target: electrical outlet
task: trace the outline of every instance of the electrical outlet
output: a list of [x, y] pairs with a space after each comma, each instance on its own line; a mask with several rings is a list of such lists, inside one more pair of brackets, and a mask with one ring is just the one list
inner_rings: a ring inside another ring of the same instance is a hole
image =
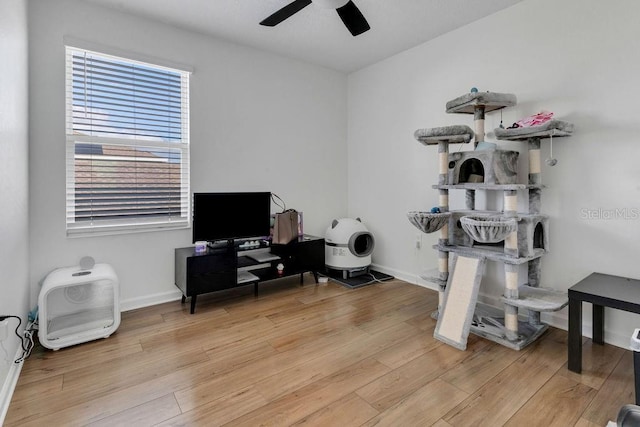
[[8, 324], [8, 320], [2, 320], [4, 321], [0, 321], [0, 342], [6, 340], [8, 336], [9, 325]]

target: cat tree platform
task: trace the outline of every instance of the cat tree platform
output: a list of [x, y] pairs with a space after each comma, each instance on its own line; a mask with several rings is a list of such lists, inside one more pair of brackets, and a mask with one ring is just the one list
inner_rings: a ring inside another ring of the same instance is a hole
[[420, 129], [415, 131], [414, 134], [415, 139], [424, 145], [436, 145], [440, 143], [456, 144], [459, 143], [469, 143], [474, 136], [474, 131], [469, 127], [465, 125], [454, 125], [452, 126]]
[[482, 247], [470, 247], [447, 245], [438, 243], [432, 246], [432, 248], [438, 251], [456, 253], [467, 256], [482, 257], [491, 261], [500, 262], [506, 264], [516, 265], [525, 264], [541, 257], [548, 252], [544, 249], [538, 248], [534, 249], [533, 254], [528, 256], [514, 257], [504, 253], [504, 249], [500, 247], [495, 248], [490, 246]]
[[496, 308], [486, 304], [478, 302], [475, 309], [474, 316], [469, 332], [517, 351], [521, 350], [541, 336], [549, 327], [545, 324], [532, 324], [522, 319], [518, 318], [517, 323], [517, 332], [508, 331], [505, 327], [505, 317], [504, 312]]
[[512, 298], [502, 297], [501, 301], [512, 306], [525, 309], [543, 312], [548, 312], [557, 311], [565, 307], [568, 303], [568, 298], [567, 293], [551, 289], [545, 288], [523, 285], [518, 287], [518, 298]]
[[457, 189], [472, 190], [515, 190], [538, 189], [542, 189], [546, 187], [541, 184], [495, 184], [473, 183], [463, 183], [461, 184], [444, 184], [432, 185], [432, 189], [449, 190]]
[[525, 140], [533, 138], [563, 137], [572, 135], [574, 124], [559, 120], [551, 120], [541, 125], [527, 127], [523, 127], [508, 129], [496, 128], [494, 131], [497, 139], [502, 140]]
[[476, 114], [478, 107], [482, 107], [484, 112], [489, 112], [501, 109], [507, 107], [515, 106], [517, 102], [516, 96], [512, 94], [508, 94], [492, 92], [471, 92], [454, 99], [446, 103], [446, 113], [455, 113]]

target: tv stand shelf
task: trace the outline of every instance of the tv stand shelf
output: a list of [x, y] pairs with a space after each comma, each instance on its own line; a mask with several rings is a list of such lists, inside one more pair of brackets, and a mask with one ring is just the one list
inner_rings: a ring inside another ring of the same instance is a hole
[[[258, 262], [244, 255], [242, 250], [233, 245], [209, 247], [205, 253], [195, 253], [195, 247], [175, 248], [175, 283], [182, 293], [182, 303], [186, 303], [186, 298], [191, 298], [190, 314], [194, 313], [198, 295], [253, 284], [256, 297], [259, 283], [300, 274], [301, 285], [304, 273], [311, 272], [318, 283], [318, 273], [324, 269], [324, 239], [308, 235], [304, 235], [286, 245], [271, 245], [270, 249], [271, 253], [281, 258], [267, 262]], [[238, 283], [238, 270], [250, 271], [258, 280]], [[276, 266], [281, 263], [285, 266], [280, 274]]]

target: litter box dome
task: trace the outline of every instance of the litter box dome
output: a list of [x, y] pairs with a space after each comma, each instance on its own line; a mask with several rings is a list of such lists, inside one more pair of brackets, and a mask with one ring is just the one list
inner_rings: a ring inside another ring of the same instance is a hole
[[358, 272], [367, 272], [371, 262], [371, 255], [375, 246], [375, 240], [373, 236], [367, 229], [360, 219], [343, 218], [334, 220], [327, 230], [325, 236], [325, 263], [328, 268], [342, 271], [352, 275]]

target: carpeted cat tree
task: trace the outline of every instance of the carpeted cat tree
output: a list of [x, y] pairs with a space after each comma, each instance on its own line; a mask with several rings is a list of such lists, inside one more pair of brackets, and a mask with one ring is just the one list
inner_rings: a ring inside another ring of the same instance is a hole
[[[440, 231], [440, 238], [434, 247], [438, 252], [438, 274], [423, 274], [422, 278], [437, 285], [439, 290], [439, 303], [435, 333], [436, 338], [459, 349], [465, 350], [470, 332], [519, 351], [540, 336], [549, 327], [540, 320], [540, 312], [561, 310], [568, 302], [566, 293], [540, 287], [541, 258], [548, 252], [549, 244], [548, 217], [541, 213], [541, 139], [570, 136], [574, 125], [563, 121], [550, 120], [541, 125], [494, 130], [498, 140], [522, 141], [528, 145], [528, 183], [519, 183], [518, 166], [519, 152], [498, 149], [495, 143], [485, 143], [485, 113], [516, 105], [516, 95], [473, 91], [446, 103], [446, 113], [474, 114], [474, 130], [464, 125], [422, 129], [415, 131], [415, 138], [425, 146], [438, 145], [439, 183], [432, 188], [439, 190], [439, 206], [430, 212], [409, 212], [408, 217], [411, 223], [425, 233]], [[476, 301], [487, 261], [502, 263], [504, 267], [504, 292], [501, 298], [502, 308], [493, 307]], [[503, 192], [502, 209], [476, 211], [475, 195], [477, 191]], [[449, 210], [449, 190], [465, 190], [465, 209]], [[448, 145], [469, 143], [473, 139], [476, 150], [450, 153]], [[528, 212], [518, 212], [518, 198], [528, 195]], [[527, 275], [520, 274], [521, 267], [526, 266]]]

